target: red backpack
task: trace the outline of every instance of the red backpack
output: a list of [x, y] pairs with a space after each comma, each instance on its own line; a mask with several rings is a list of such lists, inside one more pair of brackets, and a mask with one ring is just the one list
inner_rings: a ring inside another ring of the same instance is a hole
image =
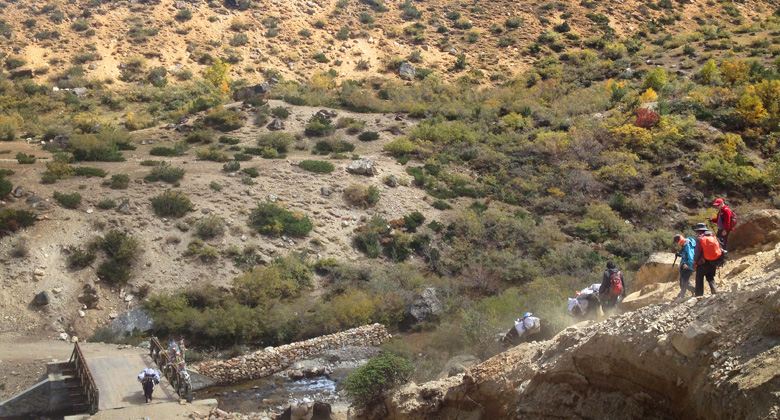
[[610, 294], [614, 296], [621, 295], [623, 292], [622, 274], [619, 270], [610, 275], [610, 279], [611, 287]]
[[719, 259], [722, 255], [722, 251], [718, 240], [715, 236], [710, 235], [706, 236], [703, 236], [699, 238], [700, 243], [702, 248], [703, 255], [705, 260], [710, 261], [714, 261]]
[[736, 226], [738, 221], [736, 213], [732, 209], [730, 219], [730, 227], [732, 231]]

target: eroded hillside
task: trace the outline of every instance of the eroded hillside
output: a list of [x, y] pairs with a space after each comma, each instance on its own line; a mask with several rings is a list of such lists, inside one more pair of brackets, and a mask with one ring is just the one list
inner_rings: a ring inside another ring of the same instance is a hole
[[750, 252], [732, 260], [722, 271], [719, 294], [696, 298], [673, 299], [677, 292], [675, 282], [664, 284], [665, 278], [656, 279], [665, 287], [670, 286], [662, 301], [594, 324], [588, 322], [569, 327], [552, 340], [522, 344], [458, 375], [436, 382], [409, 385], [394, 393], [373, 413], [377, 418], [398, 419], [459, 419], [638, 418], [671, 419], [685, 417], [713, 419], [769, 419], [778, 417], [780, 408], [776, 396], [780, 386], [778, 371], [778, 317], [780, 313], [780, 248], [754, 246]]

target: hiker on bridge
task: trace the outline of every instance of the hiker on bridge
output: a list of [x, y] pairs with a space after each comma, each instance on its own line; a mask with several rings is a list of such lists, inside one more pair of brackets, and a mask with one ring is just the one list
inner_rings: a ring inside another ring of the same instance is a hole
[[722, 248], [727, 250], [727, 244], [729, 235], [736, 225], [737, 221], [737, 215], [727, 206], [722, 198], [717, 198], [713, 204], [713, 206], [718, 208], [718, 213], [715, 218], [710, 219], [711, 222], [716, 223], [718, 228], [716, 236]]
[[138, 380], [142, 385], [146, 403], [152, 401], [152, 395], [155, 385], [159, 384], [160, 380], [160, 372], [154, 369], [150, 368], [145, 368], [138, 376]]
[[501, 342], [506, 345], [514, 346], [524, 342], [531, 341], [530, 336], [537, 334], [541, 331], [541, 320], [537, 317], [532, 316], [532, 312], [526, 312], [522, 318], [516, 320], [513, 327], [505, 334], [501, 338]]
[[681, 247], [680, 253], [678, 254], [681, 258], [681, 262], [679, 266], [680, 274], [679, 282], [680, 288], [679, 298], [685, 297], [688, 291], [690, 291], [695, 294], [695, 287], [691, 284], [690, 279], [694, 271], [694, 259], [696, 243], [696, 239], [692, 238], [687, 238], [680, 234], [676, 234], [673, 239], [673, 245], [677, 245]]
[[602, 306], [608, 309], [614, 309], [617, 303], [626, 297], [626, 291], [623, 274], [616, 266], [616, 264], [612, 261], [607, 262], [607, 269], [604, 271], [603, 278], [599, 291], [599, 298]]

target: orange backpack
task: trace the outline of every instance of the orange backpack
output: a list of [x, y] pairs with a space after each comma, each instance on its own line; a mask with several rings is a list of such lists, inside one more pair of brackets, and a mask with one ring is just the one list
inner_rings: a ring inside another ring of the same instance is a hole
[[700, 243], [702, 248], [704, 259], [708, 261], [713, 261], [717, 260], [721, 257], [722, 253], [719, 241], [716, 237], [710, 235], [708, 236], [703, 236], [699, 238]]

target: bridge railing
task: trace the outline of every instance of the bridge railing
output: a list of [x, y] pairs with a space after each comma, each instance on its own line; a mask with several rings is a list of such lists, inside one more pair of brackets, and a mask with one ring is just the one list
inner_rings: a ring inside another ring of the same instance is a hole
[[76, 377], [79, 379], [82, 393], [85, 395], [87, 408], [90, 414], [93, 415], [97, 413], [99, 404], [99, 390], [93, 378], [84, 356], [77, 342], [75, 343], [73, 352], [71, 356], [70, 361], [74, 368], [76, 373]]
[[163, 375], [168, 381], [181, 399], [182, 398], [192, 402], [192, 388], [189, 374], [182, 367], [181, 369], [176, 365], [170, 363], [170, 355], [167, 354], [167, 351], [160, 343], [155, 336], [150, 339], [150, 356]]

